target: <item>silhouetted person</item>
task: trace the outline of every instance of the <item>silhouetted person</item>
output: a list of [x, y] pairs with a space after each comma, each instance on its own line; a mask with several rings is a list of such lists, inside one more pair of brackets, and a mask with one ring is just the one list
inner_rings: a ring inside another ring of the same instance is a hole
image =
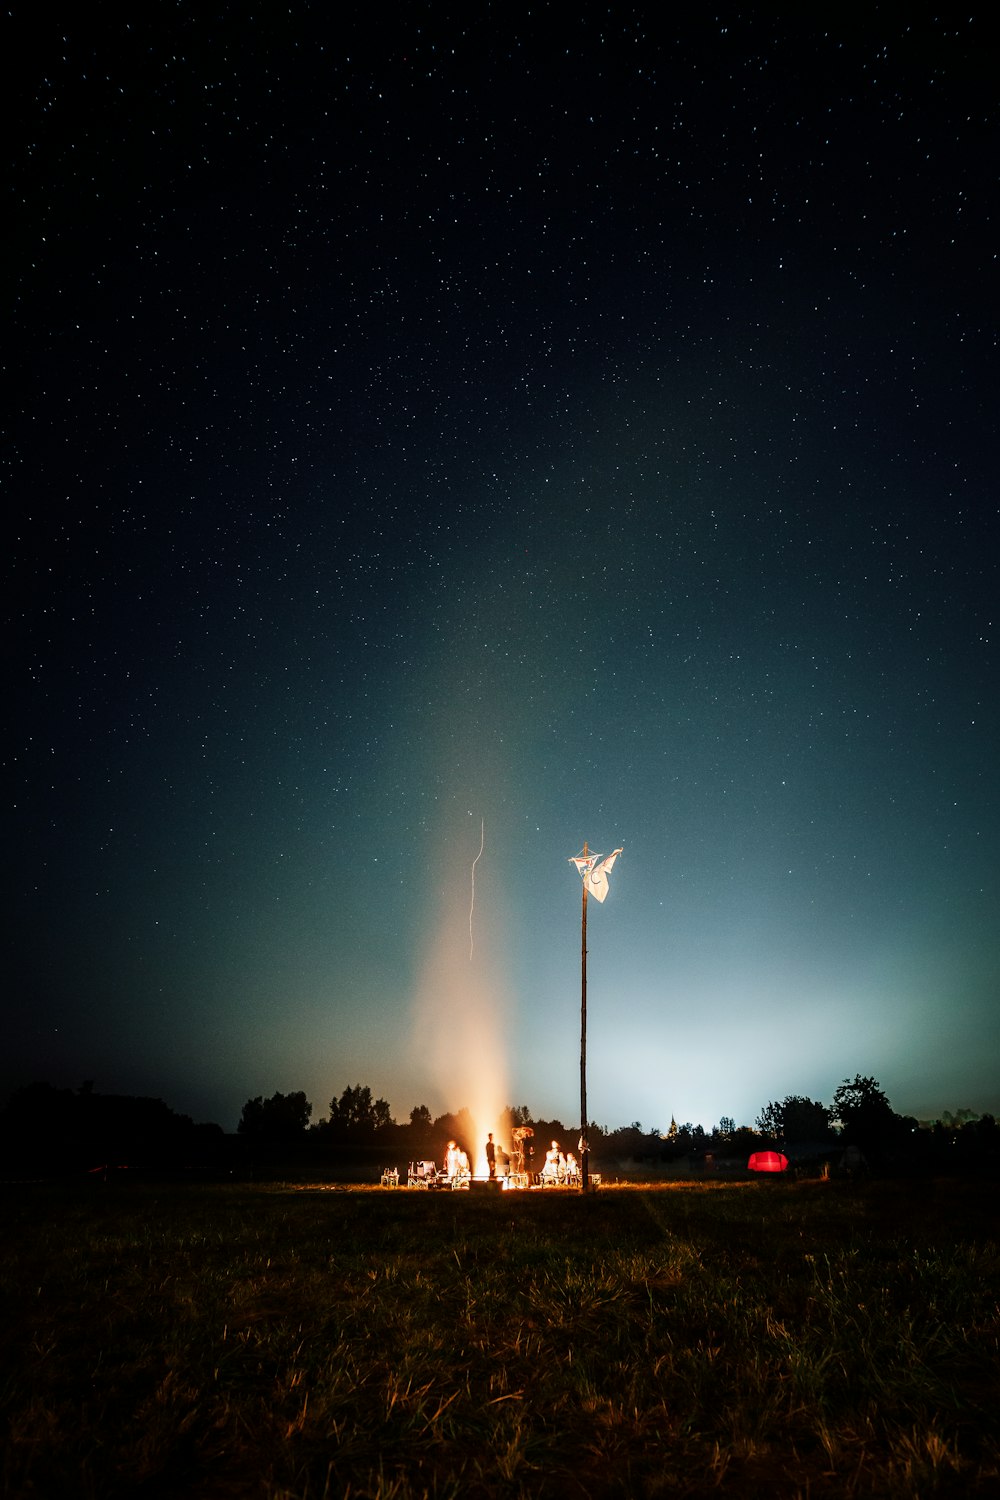
[[495, 1179], [495, 1168], [496, 1156], [494, 1143], [492, 1133], [489, 1133], [485, 1149], [485, 1153], [487, 1161], [490, 1181]]

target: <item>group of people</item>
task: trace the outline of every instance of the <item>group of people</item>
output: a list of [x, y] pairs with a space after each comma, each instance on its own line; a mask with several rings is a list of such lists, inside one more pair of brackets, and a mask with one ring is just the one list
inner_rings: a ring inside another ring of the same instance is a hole
[[[557, 1140], [553, 1140], [545, 1155], [545, 1161], [541, 1176], [543, 1185], [578, 1183], [579, 1179], [579, 1164], [572, 1152], [564, 1154]], [[445, 1174], [452, 1182], [472, 1179], [468, 1154], [453, 1140], [449, 1140], [445, 1155]], [[489, 1133], [484, 1150], [488, 1169], [489, 1179], [495, 1182], [499, 1168], [503, 1177], [509, 1176], [511, 1161], [510, 1156], [494, 1140], [493, 1134]]]
[[542, 1172], [543, 1183], [576, 1183], [579, 1179], [579, 1168], [577, 1160], [571, 1151], [564, 1154], [558, 1142], [554, 1139], [545, 1155], [545, 1162]]
[[449, 1140], [445, 1156], [445, 1175], [453, 1181], [457, 1178], [471, 1178], [471, 1171], [467, 1153], [459, 1147], [454, 1140]]
[[[453, 1140], [449, 1140], [445, 1154], [445, 1175], [452, 1181], [471, 1178], [471, 1171], [468, 1154]], [[496, 1180], [498, 1162], [505, 1175], [509, 1169], [510, 1160], [503, 1148], [495, 1144], [492, 1133], [490, 1133], [485, 1148], [485, 1152], [490, 1180]]]
[[504, 1177], [510, 1174], [510, 1157], [501, 1145], [495, 1144], [492, 1131], [488, 1136], [484, 1150], [488, 1168], [489, 1180], [496, 1180], [498, 1164]]

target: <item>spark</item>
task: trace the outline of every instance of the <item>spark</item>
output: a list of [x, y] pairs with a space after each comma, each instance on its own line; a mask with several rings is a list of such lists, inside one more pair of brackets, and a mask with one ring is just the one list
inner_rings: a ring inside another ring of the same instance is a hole
[[473, 918], [475, 899], [475, 867], [483, 852], [484, 846], [485, 826], [483, 818], [481, 822], [481, 845], [480, 850], [472, 864], [471, 881], [471, 897], [469, 923], [470, 939], [470, 963], [473, 956], [474, 945], [473, 932]]

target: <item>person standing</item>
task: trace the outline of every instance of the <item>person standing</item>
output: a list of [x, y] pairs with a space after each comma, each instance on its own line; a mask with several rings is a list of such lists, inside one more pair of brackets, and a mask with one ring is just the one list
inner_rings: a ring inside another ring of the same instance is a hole
[[488, 1168], [489, 1180], [495, 1180], [495, 1171], [496, 1155], [494, 1142], [492, 1133], [489, 1133], [485, 1148], [485, 1152]]

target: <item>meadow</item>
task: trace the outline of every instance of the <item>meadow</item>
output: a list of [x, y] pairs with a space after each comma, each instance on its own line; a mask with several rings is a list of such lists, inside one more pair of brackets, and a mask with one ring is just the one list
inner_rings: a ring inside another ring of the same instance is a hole
[[597, 1192], [458, 1193], [300, 1185], [107, 1183], [10, 1185], [0, 1190], [0, 1325], [4, 1495], [90, 1497], [441, 1497], [758, 1496], [762, 1497], [1000, 1495], [1000, 1280], [994, 1183], [785, 1181], [606, 1187]]

